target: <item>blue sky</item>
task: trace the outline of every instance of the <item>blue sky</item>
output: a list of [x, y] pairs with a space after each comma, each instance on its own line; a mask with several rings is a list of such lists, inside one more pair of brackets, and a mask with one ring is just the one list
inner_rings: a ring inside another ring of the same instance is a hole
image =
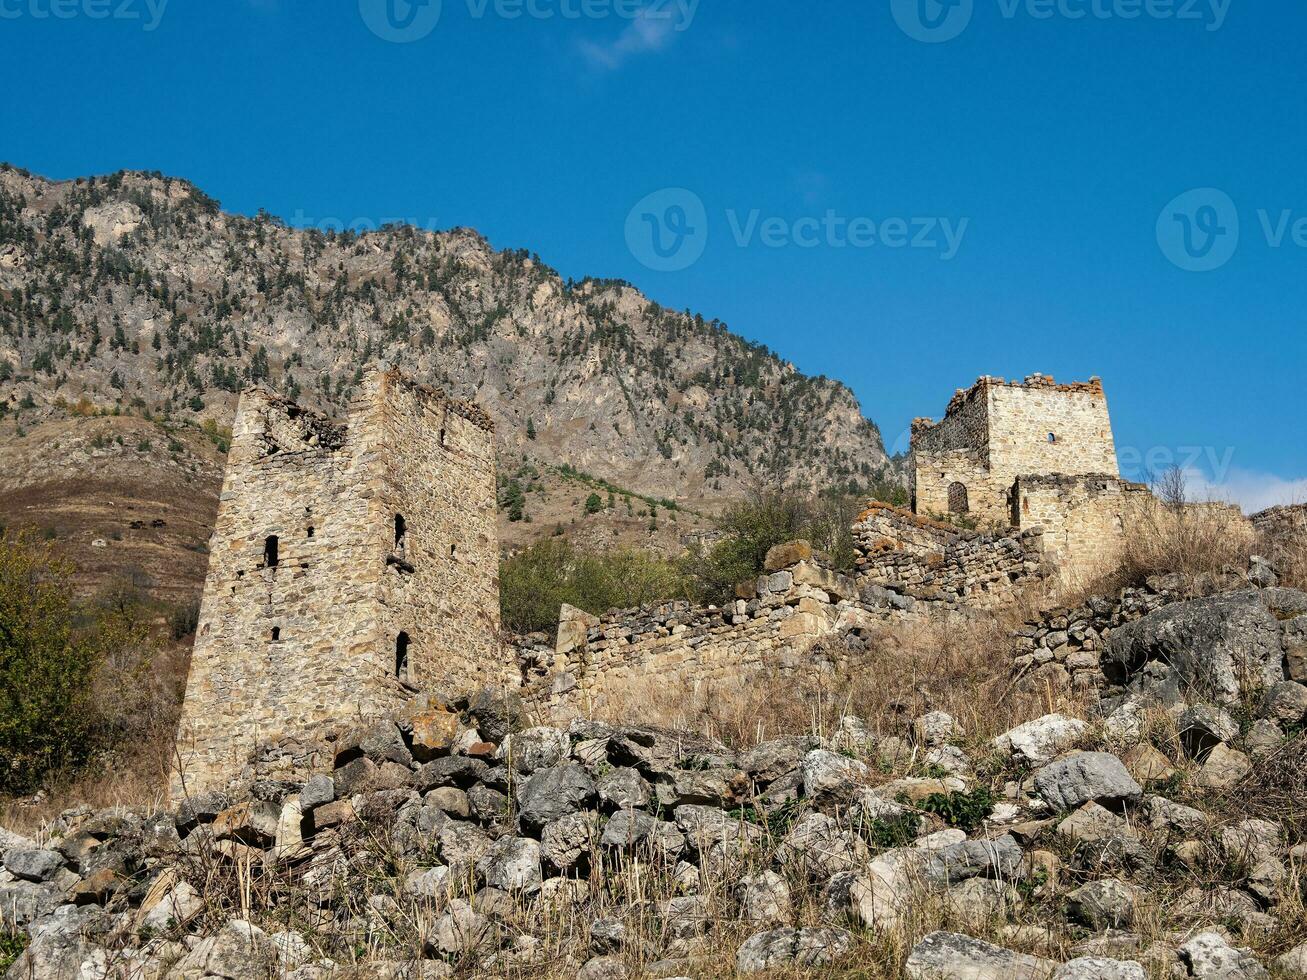
[[0, 110], [0, 158], [56, 178], [142, 167], [192, 179], [234, 211], [268, 210], [300, 224], [369, 226], [394, 218], [430, 227], [475, 226], [497, 246], [531, 248], [565, 275], [627, 278], [663, 304], [716, 316], [810, 371], [847, 381], [896, 449], [913, 415], [939, 415], [953, 390], [982, 374], [1105, 379], [1126, 476], [1176, 461], [1250, 506], [1307, 497], [1307, 447], [1302, 396], [1307, 347], [1307, 133], [1301, 118], [1307, 87], [1307, 6], [1287, 0], [998, 0], [885, 0], [819, 3], [604, 0], [449, 0], [411, 8], [406, 0], [0, 0], [0, 68], [9, 94]]

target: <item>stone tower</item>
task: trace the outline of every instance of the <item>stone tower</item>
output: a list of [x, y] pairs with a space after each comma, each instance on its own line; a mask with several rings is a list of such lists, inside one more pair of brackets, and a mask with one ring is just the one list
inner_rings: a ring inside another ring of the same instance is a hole
[[958, 390], [948, 405], [944, 420], [916, 419], [912, 427], [912, 467], [914, 510], [920, 514], [969, 514], [982, 524], [1022, 526], [1015, 487], [1019, 478], [1032, 475], [1097, 476], [1120, 478], [1106, 398], [1100, 379], [1059, 385], [1048, 376], [1034, 375], [1018, 383], [984, 376], [968, 389]]
[[179, 762], [173, 790], [177, 795], [219, 785], [239, 770], [251, 750], [269, 738], [328, 721], [375, 715], [408, 698], [413, 687], [468, 689], [497, 676], [499, 611], [493, 425], [485, 412], [381, 368], [368, 372], [341, 425], [257, 387], [242, 394], [235, 421], [179, 731]]

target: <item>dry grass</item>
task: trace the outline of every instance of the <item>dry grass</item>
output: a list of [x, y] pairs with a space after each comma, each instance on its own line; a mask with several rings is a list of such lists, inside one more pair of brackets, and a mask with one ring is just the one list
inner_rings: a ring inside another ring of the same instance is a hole
[[1255, 541], [1251, 525], [1235, 507], [1219, 503], [1194, 502], [1188, 499], [1183, 472], [1173, 469], [1154, 483], [1154, 497], [1139, 503], [1133, 509], [1126, 543], [1125, 564], [1128, 575], [1137, 579], [1151, 575], [1177, 573], [1189, 582], [1194, 591], [1207, 591], [1202, 583], [1215, 581], [1230, 573], [1241, 574], [1247, 570]]
[[[1014, 689], [1011, 673], [1011, 630], [1024, 614], [1016, 609], [1003, 615], [981, 615], [887, 625], [869, 639], [868, 649], [855, 655], [852, 666], [830, 673], [811, 668], [788, 671], [773, 669], [733, 683], [670, 683], [660, 678], [603, 707], [602, 718], [619, 723], [636, 717], [646, 723], [701, 732], [736, 748], [746, 748], [771, 738], [795, 734], [832, 735], [843, 715], [856, 715], [878, 736], [905, 736], [913, 719], [933, 710], [951, 714], [967, 733], [963, 745], [978, 746], [1018, 724], [1057, 710], [1080, 715], [1084, 706], [1055, 691], [1027, 692]], [[833, 661], [842, 653], [833, 646], [827, 650]]]

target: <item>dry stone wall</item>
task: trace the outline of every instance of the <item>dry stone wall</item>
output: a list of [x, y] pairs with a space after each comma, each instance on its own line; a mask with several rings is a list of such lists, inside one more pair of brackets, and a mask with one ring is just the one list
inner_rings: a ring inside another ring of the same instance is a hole
[[1002, 536], [994, 536], [955, 527], [882, 504], [874, 504], [862, 514], [853, 529], [857, 558], [857, 581], [861, 587], [882, 586], [923, 601], [987, 609], [1009, 603], [1017, 591], [1044, 577], [1043, 533], [1037, 528]]
[[410, 696], [412, 683], [452, 683], [467, 687], [490, 680], [503, 659], [497, 656], [498, 602], [492, 426], [485, 414], [383, 370], [369, 372], [343, 426], [309, 412], [263, 389], [241, 396], [210, 552], [210, 560], [179, 732], [179, 762], [173, 792], [192, 792], [223, 780], [242, 765], [252, 748], [281, 734], [333, 720], [377, 715]]

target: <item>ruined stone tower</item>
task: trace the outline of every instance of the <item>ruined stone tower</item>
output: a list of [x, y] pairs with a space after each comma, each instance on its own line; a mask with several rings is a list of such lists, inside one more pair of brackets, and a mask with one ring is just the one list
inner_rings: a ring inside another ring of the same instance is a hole
[[251, 750], [269, 738], [321, 722], [382, 713], [410, 695], [412, 687], [467, 689], [496, 676], [499, 612], [493, 424], [482, 410], [412, 382], [391, 370], [369, 371], [341, 425], [259, 388], [244, 392], [236, 415], [179, 732], [180, 762], [173, 793], [191, 792], [220, 783], [240, 769]]
[[981, 523], [1020, 526], [1013, 487], [1021, 476], [1057, 474], [1070, 477], [1093, 474], [1118, 479], [1119, 472], [1105, 394], [1100, 379], [1061, 385], [1048, 376], [1034, 375], [1019, 383], [986, 377], [954, 395], [941, 422], [919, 418], [912, 423], [912, 439], [914, 510], [922, 514], [969, 514]]

